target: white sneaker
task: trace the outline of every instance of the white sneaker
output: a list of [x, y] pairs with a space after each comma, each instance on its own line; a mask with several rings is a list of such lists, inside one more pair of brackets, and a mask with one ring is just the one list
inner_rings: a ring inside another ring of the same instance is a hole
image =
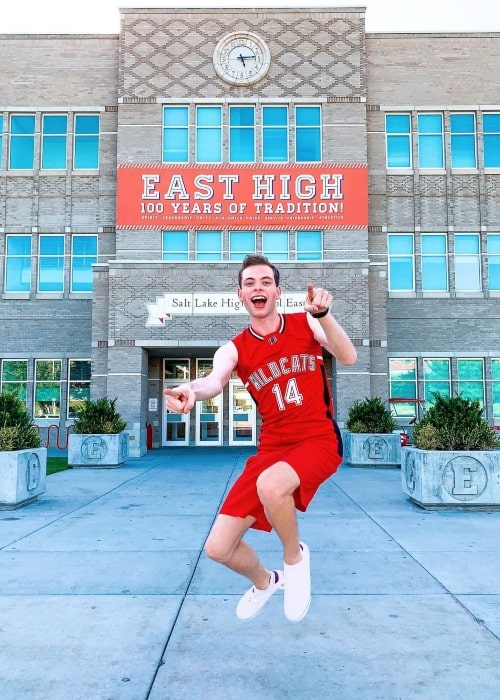
[[279, 570], [271, 571], [270, 583], [266, 589], [258, 589], [253, 586], [244, 594], [240, 600], [236, 609], [236, 615], [241, 620], [249, 620], [255, 617], [261, 610], [275, 592], [282, 589], [284, 584], [283, 577], [283, 572]]
[[284, 564], [285, 593], [284, 598], [284, 609], [285, 615], [289, 621], [297, 622], [303, 619], [307, 613], [311, 602], [310, 554], [309, 549], [305, 543], [301, 542], [300, 545], [302, 552], [302, 560], [293, 565]]

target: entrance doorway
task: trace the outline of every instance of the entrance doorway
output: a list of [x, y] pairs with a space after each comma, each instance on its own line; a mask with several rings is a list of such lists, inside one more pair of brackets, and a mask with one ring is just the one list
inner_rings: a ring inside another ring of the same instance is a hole
[[239, 379], [232, 378], [229, 383], [229, 408], [230, 412], [229, 421], [229, 445], [256, 445], [256, 406], [249, 393]]
[[[162, 442], [163, 446], [185, 446], [189, 445], [189, 436], [190, 414], [176, 414], [165, 409], [164, 412]], [[163, 388], [174, 387], [189, 380], [190, 376], [188, 359], [170, 359], [164, 358]]]
[[[196, 426], [195, 445], [200, 446], [218, 446], [222, 445], [222, 394], [212, 398], [196, 402]], [[209, 375], [213, 366], [213, 359], [196, 359], [196, 377], [201, 378]]]

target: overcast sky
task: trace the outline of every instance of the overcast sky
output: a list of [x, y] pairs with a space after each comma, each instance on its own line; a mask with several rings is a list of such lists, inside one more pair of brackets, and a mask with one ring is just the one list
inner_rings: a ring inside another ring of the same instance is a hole
[[115, 34], [119, 32], [119, 7], [231, 7], [235, 8], [258, 7], [366, 7], [366, 31], [371, 32], [394, 31], [412, 32], [429, 31], [479, 31], [500, 32], [500, 0], [367, 0], [360, 2], [341, 0], [337, 2], [322, 0], [277, 0], [266, 2], [259, 0], [215, 0], [204, 2], [193, 0], [162, 0], [87, 0], [80, 2], [69, 0], [1, 0], [0, 33], [108, 33]]

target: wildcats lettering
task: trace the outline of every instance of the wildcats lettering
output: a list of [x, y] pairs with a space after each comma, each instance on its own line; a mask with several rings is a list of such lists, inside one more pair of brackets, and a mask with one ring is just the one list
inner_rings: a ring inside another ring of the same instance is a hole
[[291, 374], [297, 374], [310, 371], [314, 372], [316, 368], [316, 356], [308, 354], [302, 354], [283, 357], [276, 361], [271, 361], [264, 367], [260, 367], [249, 376], [249, 381], [257, 391], [276, 379]]

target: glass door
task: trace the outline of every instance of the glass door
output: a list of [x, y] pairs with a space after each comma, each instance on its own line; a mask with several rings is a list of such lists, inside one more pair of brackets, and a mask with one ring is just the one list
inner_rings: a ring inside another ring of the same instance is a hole
[[229, 445], [256, 445], [256, 406], [249, 393], [245, 388], [239, 379], [231, 379], [229, 383], [229, 405], [230, 409], [229, 426]]
[[[196, 402], [196, 433], [195, 444], [198, 446], [218, 446], [222, 445], [222, 393], [221, 395], [202, 401]], [[197, 364], [196, 377], [201, 378], [211, 373], [213, 363], [211, 359], [197, 359]]]
[[[171, 412], [167, 410], [164, 403], [164, 413], [162, 443], [165, 446], [187, 446], [189, 443], [189, 435], [190, 415], [178, 414]], [[166, 358], [164, 360], [163, 388], [174, 387], [189, 380], [190, 376], [189, 371], [189, 360], [185, 359], [178, 360]]]

